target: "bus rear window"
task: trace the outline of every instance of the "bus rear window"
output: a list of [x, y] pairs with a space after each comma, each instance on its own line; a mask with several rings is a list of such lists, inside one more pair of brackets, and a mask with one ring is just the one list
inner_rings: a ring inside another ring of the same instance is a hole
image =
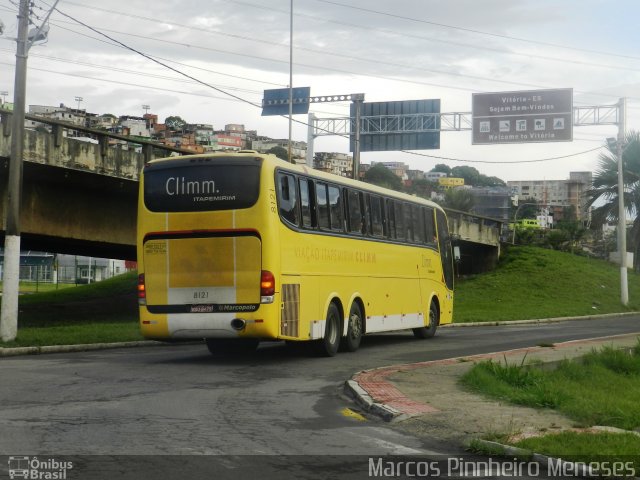
[[144, 203], [149, 210], [157, 212], [178, 212], [224, 210], [248, 208], [255, 204], [259, 196], [260, 164], [253, 160], [231, 164], [209, 162], [205, 163], [186, 162], [178, 159], [177, 160], [147, 165], [144, 170]]

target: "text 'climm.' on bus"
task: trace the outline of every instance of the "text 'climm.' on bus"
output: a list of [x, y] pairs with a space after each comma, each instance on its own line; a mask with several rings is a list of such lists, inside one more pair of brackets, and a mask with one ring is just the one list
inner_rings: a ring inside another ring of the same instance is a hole
[[141, 331], [146, 338], [168, 341], [203, 338], [212, 354], [253, 351], [261, 340], [283, 340], [315, 349], [320, 355], [333, 356], [340, 350], [357, 351], [364, 334], [409, 329], [419, 338], [431, 338], [439, 325], [452, 322], [453, 302], [453, 259], [446, 215], [437, 203], [282, 161], [276, 157], [251, 151], [174, 157], [148, 162], [140, 177], [137, 248], [139, 271], [138, 291]]

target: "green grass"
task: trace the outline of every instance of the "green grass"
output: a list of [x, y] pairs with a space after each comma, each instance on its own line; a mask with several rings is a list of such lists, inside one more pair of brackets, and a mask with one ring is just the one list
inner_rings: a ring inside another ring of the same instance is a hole
[[36, 346], [66, 345], [119, 342], [145, 340], [140, 333], [138, 322], [117, 322], [107, 322], [50, 326], [46, 328], [38, 327], [29, 327], [20, 329], [16, 340], [11, 342], [0, 342], [0, 346], [7, 348], [15, 347]]
[[[461, 378], [461, 383], [470, 389], [500, 400], [529, 407], [554, 409], [572, 419], [581, 427], [599, 426], [611, 426], [627, 430], [637, 429], [640, 424], [640, 341], [632, 351], [606, 347], [599, 351], [594, 351], [579, 359], [561, 361], [555, 369], [543, 369], [535, 365], [515, 364], [488, 361], [477, 364]], [[608, 433], [580, 434], [566, 432], [523, 440], [512, 445], [553, 456], [575, 455], [574, 459], [611, 460], [615, 454], [621, 457], [635, 455], [636, 467], [640, 473], [640, 436]]]
[[66, 303], [114, 296], [131, 294], [135, 295], [137, 283], [137, 272], [129, 272], [103, 281], [85, 285], [81, 285], [57, 290], [52, 290], [29, 295], [21, 296], [19, 302], [20, 306], [35, 305], [58, 305]]
[[0, 342], [1, 347], [59, 345], [126, 341], [142, 340], [138, 325], [138, 317], [136, 293], [137, 275], [134, 271], [101, 282], [69, 288], [23, 295], [19, 299], [19, 317], [17, 338], [11, 342]]
[[[33, 282], [19, 281], [19, 294], [27, 294], [43, 292], [52, 291], [56, 291], [68, 288], [72, 288], [77, 285], [70, 283], [60, 283], [56, 284], [47, 282]], [[2, 284], [0, 281], [0, 291]]]
[[[525, 439], [515, 443], [514, 446], [569, 461], [591, 464], [595, 467], [604, 462], [608, 462], [608, 467], [612, 469], [613, 463], [617, 462], [620, 476], [630, 473], [630, 468], [636, 471], [636, 476], [640, 471], [640, 437], [630, 433], [626, 434], [602, 432], [594, 433], [564, 432], [560, 433]], [[605, 476], [611, 476], [606, 475], [606, 471], [602, 471]]]
[[462, 383], [470, 388], [495, 398], [530, 407], [555, 409], [572, 419], [581, 426], [606, 425], [630, 430], [640, 427], [640, 347], [640, 343], [631, 353], [607, 347], [598, 352], [591, 352], [581, 359], [562, 361], [554, 370], [545, 370], [535, 366], [506, 364], [490, 361], [479, 363], [461, 378]]
[[640, 276], [632, 271], [628, 271], [629, 296], [630, 300], [628, 308], [620, 304], [620, 279], [619, 267], [606, 261], [573, 255], [563, 252], [534, 247], [517, 247], [509, 246], [503, 253], [498, 266], [494, 271], [460, 280], [456, 284], [454, 308], [454, 323], [519, 320], [573, 316], [579, 316], [640, 310]]

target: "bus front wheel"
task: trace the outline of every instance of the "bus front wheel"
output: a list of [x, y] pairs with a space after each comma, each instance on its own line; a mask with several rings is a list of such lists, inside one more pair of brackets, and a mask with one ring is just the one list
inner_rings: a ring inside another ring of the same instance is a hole
[[351, 307], [348, 319], [347, 335], [342, 340], [341, 347], [342, 345], [343, 350], [350, 352], [354, 352], [359, 348], [364, 330], [363, 318], [360, 306], [357, 302], [354, 302]]
[[435, 302], [431, 302], [429, 313], [429, 325], [425, 327], [416, 328], [412, 329], [414, 336], [422, 339], [431, 338], [435, 336], [437, 328], [439, 324], [439, 312]]
[[324, 338], [316, 341], [316, 347], [319, 354], [323, 356], [332, 357], [336, 355], [340, 344], [341, 330], [340, 312], [335, 303], [330, 303], [326, 318]]

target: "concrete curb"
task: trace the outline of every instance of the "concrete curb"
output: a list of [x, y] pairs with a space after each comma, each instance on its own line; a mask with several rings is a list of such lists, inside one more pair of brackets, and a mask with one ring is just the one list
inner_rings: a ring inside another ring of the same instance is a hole
[[[450, 365], [458, 363], [462, 360], [467, 361], [481, 360], [494, 357], [501, 354], [515, 354], [519, 352], [529, 352], [544, 351], [546, 347], [536, 346], [483, 354], [414, 363], [385, 366], [357, 372], [348, 380], [344, 382], [344, 392], [358, 405], [369, 414], [376, 415], [387, 422], [398, 421], [429, 412], [429, 409], [420, 410], [421, 403], [412, 401], [391, 383], [386, 378], [394, 373], [438, 365]], [[637, 338], [637, 333], [606, 336], [589, 339], [571, 340], [558, 344], [562, 347], [568, 347], [577, 343], [584, 344], [629, 336]], [[369, 378], [362, 383], [362, 376], [373, 375], [373, 379]], [[383, 401], [376, 401], [374, 397], [379, 394]], [[370, 391], [366, 387], [367, 383], [374, 389]], [[389, 403], [399, 406], [399, 410], [388, 404]], [[550, 364], [556, 362], [544, 362]]]
[[[127, 348], [133, 347], [166, 345], [168, 343], [152, 341], [133, 341], [131, 342], [120, 342], [70, 345], [47, 346], [17, 347], [8, 348], [0, 347], [0, 357], [11, 356], [58, 353], [97, 350], [102, 349]], [[448, 324], [440, 326], [440, 328], [484, 327], [497, 326], [522, 325], [557, 323], [566, 321], [585, 320], [592, 320], [623, 317], [627, 316], [640, 315], [640, 312], [626, 312], [618, 313], [572, 317], [560, 317], [537, 319], [505, 321], [478, 322], [458, 323]]]
[[347, 380], [344, 384], [344, 393], [354, 400], [357, 405], [367, 413], [374, 415], [382, 419], [386, 422], [390, 422], [404, 416], [404, 414], [391, 407], [391, 406], [375, 402], [368, 392], [363, 388], [354, 380]]
[[120, 342], [106, 343], [84, 344], [67, 345], [45, 346], [19, 347], [11, 348], [0, 348], [0, 357], [43, 354], [54, 353], [60, 353], [108, 349], [137, 347], [146, 346], [160, 346], [165, 344], [161, 342], [151, 341], [133, 341], [129, 342]]
[[[529, 450], [511, 446], [492, 441], [480, 439], [476, 439], [472, 441], [477, 445], [483, 446], [491, 451], [497, 451], [499, 455], [503, 456], [514, 457], [537, 463], [543, 470], [548, 472], [550, 466], [559, 471], [568, 473], [575, 478], [601, 478], [597, 471], [585, 463], [568, 461], [560, 458], [540, 454]], [[622, 433], [638, 433], [635, 432], [617, 429]], [[640, 477], [626, 477], [625, 478], [639, 479]], [[607, 430], [610, 427], [600, 427]]]
[[482, 322], [474, 322], [454, 323], [442, 325], [438, 328], [478, 327], [476, 326], [498, 326], [521, 325], [556, 323], [568, 321], [585, 320], [593, 320], [634, 316], [640, 315], [640, 312], [623, 312], [621, 313], [617, 313], [568, 317], [557, 317], [537, 319], [521, 320], [513, 320]]

